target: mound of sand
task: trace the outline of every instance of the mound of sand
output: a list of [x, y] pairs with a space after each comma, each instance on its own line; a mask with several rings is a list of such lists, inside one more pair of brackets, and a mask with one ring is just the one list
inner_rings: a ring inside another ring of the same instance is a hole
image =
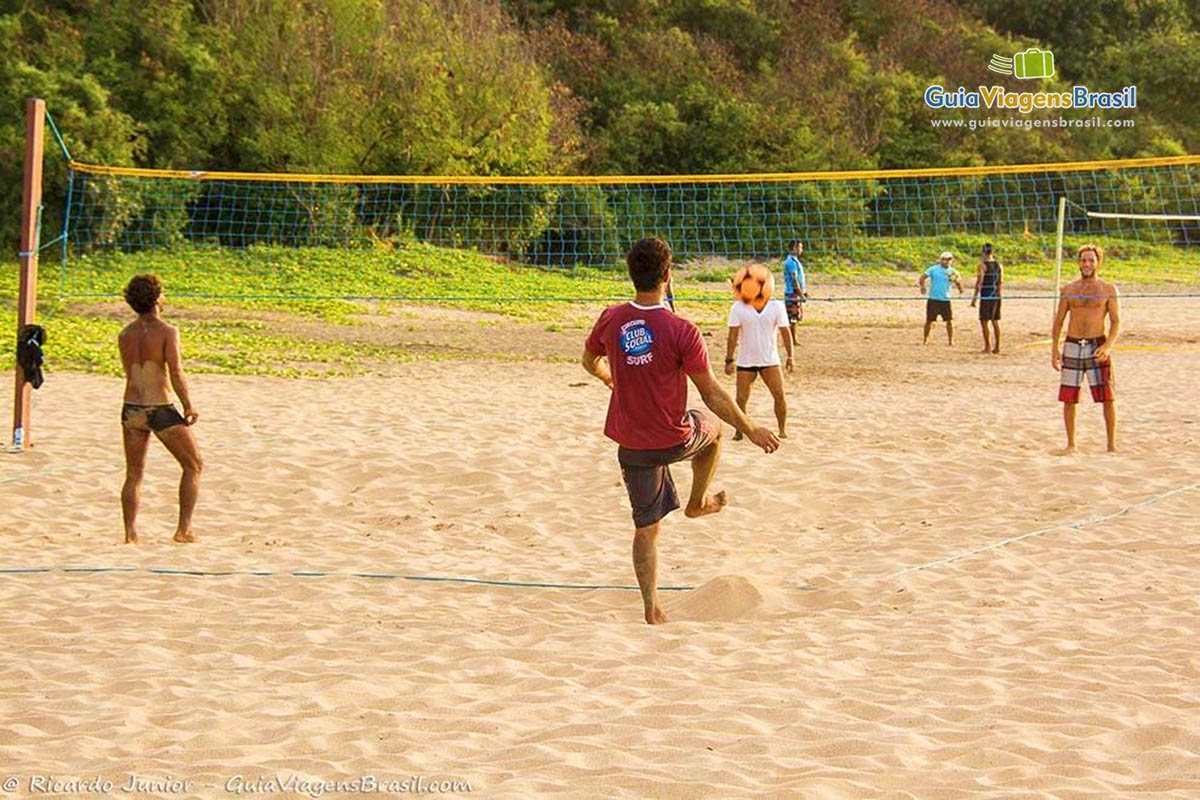
[[671, 621], [733, 621], [753, 617], [764, 606], [764, 595], [751, 581], [742, 576], [733, 575], [717, 577], [686, 593], [672, 602], [665, 604], [666, 613]]

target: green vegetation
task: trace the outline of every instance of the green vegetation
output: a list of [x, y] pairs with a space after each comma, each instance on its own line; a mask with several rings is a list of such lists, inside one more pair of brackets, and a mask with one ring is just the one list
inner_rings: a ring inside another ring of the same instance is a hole
[[[479, 298], [576, 298], [621, 296], [625, 286], [623, 273], [590, 268], [554, 269], [507, 263], [471, 252], [436, 247], [419, 242], [401, 246], [343, 250], [324, 248], [255, 247], [242, 249], [220, 248], [180, 248], [165, 252], [144, 251], [137, 253], [78, 257], [68, 262], [68, 294], [117, 294], [131, 274], [154, 271], [170, 286], [187, 286], [186, 294], [214, 298], [257, 295], [269, 308], [280, 305], [270, 297], [327, 299], [333, 297], [367, 298], [392, 297], [440, 299]], [[305, 307], [321, 313], [330, 312], [323, 301]], [[344, 305], [334, 305], [332, 314], [345, 309]]]
[[[620, 298], [628, 294], [622, 274], [586, 269], [564, 271], [509, 266], [477, 254], [415, 244], [393, 251], [263, 248], [239, 251], [217, 248], [113, 256], [72, 262], [71, 269], [80, 269], [73, 295], [59, 295], [60, 277], [58, 262], [45, 261], [40, 268], [39, 319], [50, 331], [49, 368], [120, 374], [121, 366], [114, 347], [116, 336], [131, 316], [119, 294], [129, 275], [153, 271], [164, 280], [172, 320], [184, 334], [190, 368], [199, 372], [309, 376], [361, 374], [388, 363], [455, 357], [453, 348], [384, 346], [353, 330], [365, 316], [392, 314], [397, 304], [336, 299], [345, 296], [361, 298], [385, 296], [431, 297], [464, 296], [478, 298], [457, 307], [505, 316], [517, 323], [563, 324], [565, 304], [539, 301], [565, 297]], [[0, 330], [16, 329], [17, 265], [9, 261], [0, 272]], [[170, 288], [185, 283], [204, 299], [173, 295]], [[12, 367], [14, 353], [6, 347], [0, 368]], [[293, 294], [294, 298], [241, 296], [263, 294]], [[532, 304], [493, 298], [530, 297]]]
[[[393, 341], [368, 320], [403, 328], [396, 316], [413, 310], [410, 303], [333, 299], [336, 295], [433, 297], [528, 298], [528, 302], [477, 299], [453, 303], [452, 309], [482, 313], [478, 324], [535, 328], [547, 332], [582, 332], [603, 302], [584, 304], [575, 298], [625, 299], [631, 291], [624, 273], [591, 269], [552, 270], [510, 265], [476, 254], [417, 244], [395, 249], [335, 251], [326, 249], [260, 248], [238, 251], [217, 248], [165, 253], [142, 253], [81, 262], [88, 266], [75, 288], [101, 297], [59, 296], [58, 263], [48, 260], [41, 267], [39, 321], [49, 330], [48, 366], [51, 371], [74, 370], [120, 375], [115, 338], [131, 314], [118, 295], [128, 275], [153, 271], [165, 280], [171, 321], [182, 329], [189, 369], [198, 372], [309, 377], [364, 374], [387, 369], [390, 364], [432, 359], [515, 358], [511, 353], [470, 351], [453, 342]], [[822, 296], [827, 286], [909, 286], [942, 249], [951, 249], [968, 278], [984, 237], [872, 240], [873, 257], [858, 263], [807, 258], [812, 295]], [[1169, 246], [1111, 239], [1099, 241], [1107, 250], [1104, 275], [1129, 289], [1136, 285], [1195, 286], [1200, 272], [1200, 256], [1183, 254]], [[733, 271], [733, 264], [714, 265], [699, 261], [680, 266], [676, 294], [683, 305], [693, 302], [688, 315], [719, 323], [728, 291], [725, 282]], [[1053, 276], [1053, 254], [1023, 236], [991, 237], [1005, 266], [1010, 287], [1047, 288]], [[7, 262], [0, 271], [0, 331], [15, 329], [16, 263]], [[198, 291], [218, 298], [190, 298], [173, 294], [170, 287], [186, 281]], [[300, 293], [311, 299], [233, 297], [263, 291]], [[13, 350], [0, 351], [0, 369], [12, 369]], [[1074, 261], [1068, 252], [1064, 259], [1064, 276], [1074, 277]]]
[[[839, 282], [855, 283], [863, 280], [864, 275], [910, 274], [922, 271], [935, 262], [939, 253], [947, 249], [956, 255], [958, 270], [973, 272], [984, 243], [992, 242], [1009, 280], [1038, 286], [1054, 279], [1054, 248], [1046, 246], [1045, 237], [1028, 237], [1021, 235], [962, 235], [937, 237], [880, 238], [871, 241], [868, 258], [860, 263], [820, 258], [805, 258], [808, 267]], [[1103, 271], [1106, 278], [1124, 284], [1159, 287], [1158, 292], [1167, 287], [1195, 287], [1200, 284], [1200, 254], [1165, 244], [1111, 237], [1082, 237], [1073, 234], [1064, 240], [1063, 275], [1075, 276], [1074, 249], [1085, 240], [1099, 244], [1106, 252]]]
[[[44, 97], [77, 161], [174, 169], [375, 174], [470, 175], [716, 173], [997, 164], [1172, 155], [1200, 150], [1200, 4], [1187, 0], [914, 0], [793, 3], [771, 0], [250, 0], [0, 1], [0, 155], [0, 243], [15, 251], [26, 97]], [[772, 194], [752, 186], [715, 189], [685, 215], [677, 196], [636, 189], [610, 199], [597, 187], [539, 189], [523, 196], [474, 197], [470, 189], [427, 188], [403, 197], [403, 209], [367, 218], [352, 191], [335, 186], [319, 198], [275, 198], [309, 218], [249, 249], [231, 248], [228, 215], [195, 235], [184, 234], [189, 196], [165, 210], [147, 192], [122, 194], [61, 275], [49, 253], [42, 266], [43, 319], [49, 320], [51, 368], [118, 372], [112, 342], [128, 313], [113, 295], [134, 271], [160, 272], [197, 370], [308, 375], [363, 372], [399, 360], [447, 356], [451, 348], [385, 342], [366, 335], [367, 319], [402, 313], [397, 303], [327, 299], [346, 296], [615, 298], [628, 292], [621, 269], [605, 260], [636, 232], [663, 229], [681, 245], [680, 299], [722, 297], [729, 266], [684, 249], [703, 241], [708, 251], [747, 252], [725, 244], [753, 240], [769, 255], [793, 231], [810, 236], [815, 218], [828, 244], [810, 247], [807, 264], [819, 283], [908, 283], [942, 248], [954, 251], [969, 270], [984, 238], [995, 242], [1011, 281], [1045, 282], [1052, 271], [1043, 207], [1058, 187], [994, 177], [961, 179], [962, 191], [902, 193], [880, 181], [796, 185]], [[933, 128], [931, 120], [1021, 115], [1017, 112], [927, 109], [922, 92], [933, 82], [949, 87], [1000, 84], [1012, 90], [1139, 87], [1139, 108], [1100, 115], [1136, 119], [1134, 128]], [[1198, 285], [1198, 258], [1167, 240], [1195, 242], [1195, 225], [1124, 227], [1131, 239], [1098, 239], [1110, 252], [1105, 274], [1123, 284]], [[1194, 173], [1125, 176], [1092, 172], [1067, 191], [1148, 211], [1174, 211]], [[580, 305], [492, 300], [457, 303], [459, 309], [496, 313], [546, 334], [579, 327]], [[1031, 47], [1053, 49], [1058, 75], [1035, 83], [989, 73], [988, 60]], [[51, 137], [45, 162], [45, 232], [57, 235], [67, 186], [65, 165]], [[880, 235], [944, 230], [919, 224], [950, 208], [961, 229], [993, 233], [896, 238]], [[166, 248], [138, 254], [119, 237], [149, 218]], [[416, 229], [447, 207], [475, 201], [505, 217], [503, 229], [474, 212]], [[16, 271], [7, 263], [0, 272], [0, 330], [12, 330]], [[512, 261], [457, 250], [465, 240]], [[978, 197], [1013, 199], [1000, 215]], [[1034, 237], [1014, 232], [1032, 216]], [[1096, 238], [1079, 229], [1068, 242]]]
[[[188, 371], [233, 374], [273, 375], [291, 377], [343, 376], [363, 373], [386, 361], [412, 361], [417, 357], [410, 352], [348, 342], [341, 342], [269, 332], [266, 323], [256, 320], [185, 319], [171, 319], [180, 329], [185, 342], [185, 353]], [[99, 314], [67, 307], [38, 319], [51, 333], [47, 347], [48, 367], [51, 371], [72, 370], [114, 375], [123, 374], [115, 346], [117, 335], [130, 317], [116, 317], [117, 307]], [[7, 310], [0, 317], [6, 326], [15, 327], [15, 318]], [[6, 353], [5, 367], [12, 368], [12, 353]]]
[[[821, 4], [755, 0], [666, 0], [654, 3], [569, 0], [164, 0], [0, 2], [0, 105], [10, 111], [0, 122], [0, 240], [15, 242], [25, 97], [45, 97], [77, 161], [202, 170], [478, 175], [750, 172], [1021, 163], [1176, 154], [1200, 149], [1196, 96], [1200, 71], [1200, 4], [1186, 0], [1105, 0], [1083, 7], [1073, 0], [852, 0]], [[931, 111], [922, 98], [932, 82], [951, 87], [998, 83], [1015, 90], [1140, 85], [1138, 109], [1101, 114], [1136, 118], [1132, 128], [933, 128], [931, 119], [1020, 115], [1016, 112]], [[1034, 84], [987, 72], [988, 59], [1033, 46], [1054, 49], [1058, 75]], [[66, 183], [63, 161], [54, 152], [46, 159], [47, 220], [59, 220]]]

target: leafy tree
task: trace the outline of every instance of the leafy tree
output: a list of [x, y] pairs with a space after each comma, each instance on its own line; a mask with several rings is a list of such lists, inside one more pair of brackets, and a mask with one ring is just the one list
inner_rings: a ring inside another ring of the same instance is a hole
[[[0, 118], [0, 215], [0, 236], [9, 247], [16, 249], [21, 216], [20, 206], [25, 144], [25, 110], [28, 97], [44, 98], [55, 121], [70, 141], [71, 154], [76, 160], [109, 163], [130, 163], [145, 152], [145, 140], [135, 120], [117, 108], [112, 92], [91, 70], [80, 32], [64, 9], [48, 4], [22, 9], [0, 16], [0, 48], [6, 55], [0, 62], [0, 106], [10, 111]], [[66, 162], [48, 126], [43, 176], [45, 211], [43, 215], [43, 240], [49, 239], [59, 231], [66, 185]]]

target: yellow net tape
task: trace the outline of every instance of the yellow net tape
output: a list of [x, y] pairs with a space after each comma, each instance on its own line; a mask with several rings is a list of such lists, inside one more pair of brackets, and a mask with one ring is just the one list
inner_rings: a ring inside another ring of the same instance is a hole
[[203, 181], [254, 181], [308, 183], [473, 185], [539, 185], [543, 184], [566, 185], [669, 184], [692, 183], [770, 183], [821, 180], [842, 181], [914, 177], [965, 176], [1083, 171], [1200, 164], [1200, 154], [1170, 157], [1013, 165], [971, 166], [913, 169], [741, 174], [541, 176], [362, 175], [231, 172], [199, 170], [162, 170], [96, 165], [72, 161], [70, 165], [74, 171], [96, 175], [184, 179]]

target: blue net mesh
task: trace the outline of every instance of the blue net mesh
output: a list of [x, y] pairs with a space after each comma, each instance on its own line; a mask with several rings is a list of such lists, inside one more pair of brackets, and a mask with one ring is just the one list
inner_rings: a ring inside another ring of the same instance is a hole
[[[65, 295], [115, 295], [131, 273], [148, 269], [171, 272], [173, 293], [200, 296], [450, 298], [530, 297], [562, 300], [624, 296], [623, 255], [634, 241], [649, 234], [666, 237], [683, 267], [780, 260], [794, 238], [804, 242], [807, 269], [837, 275], [843, 284], [874, 272], [923, 269], [942, 248], [975, 253], [985, 239], [1015, 257], [1053, 259], [1059, 196], [1070, 199], [1065, 227], [1069, 245], [1091, 240], [1106, 245], [1114, 257], [1171, 262], [1170, 275], [1146, 275], [1175, 293], [1200, 286], [1200, 224], [1195, 220], [1103, 219], [1086, 212], [1200, 215], [1200, 165], [1190, 158], [1145, 165], [1019, 170], [982, 174], [822, 176], [744, 176], [666, 181], [592, 178], [498, 179], [493, 183], [367, 178], [297, 179], [229, 177], [217, 173], [157, 174], [133, 170], [104, 172], [73, 164], [62, 287]], [[475, 287], [458, 271], [442, 269], [450, 251], [470, 251], [503, 266], [503, 278]], [[218, 259], [221, 266], [219, 287], [205, 279]], [[545, 278], [553, 274], [572, 276], [570, 281]]]

